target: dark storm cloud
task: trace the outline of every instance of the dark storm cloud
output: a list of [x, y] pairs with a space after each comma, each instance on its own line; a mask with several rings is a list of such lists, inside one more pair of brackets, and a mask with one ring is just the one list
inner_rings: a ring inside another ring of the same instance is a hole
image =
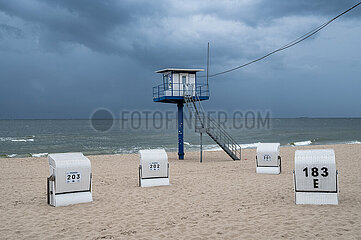
[[[173, 54], [190, 56], [194, 59], [193, 55], [199, 55], [196, 50], [199, 46], [188, 51], [172, 51], [174, 42], [159, 41], [153, 45], [149, 43], [150, 38], [156, 38], [155, 34], [164, 37], [176, 29], [168, 28], [164, 23], [169, 17], [173, 17], [175, 11], [179, 12], [182, 21], [194, 15], [213, 15], [222, 20], [243, 21], [247, 24], [261, 24], [274, 18], [298, 15], [313, 15], [334, 14], [355, 3], [354, 1], [321, 0], [317, 1], [258, 1], [242, 4], [238, 4], [234, 2], [202, 1], [193, 1], [193, 7], [182, 9], [187, 3], [180, 2], [174, 6], [173, 1], [158, 1], [152, 4], [148, 1], [113, 1], [109, 0], [101, 1], [72, 0], [54, 1], [38, 0], [40, 1], [0, 1], [0, 9], [6, 14], [20, 18], [28, 22], [40, 25], [39, 38], [40, 45], [50, 51], [60, 50], [70, 44], [79, 44], [95, 51], [104, 52], [109, 54], [132, 55], [142, 61], [148, 61], [147, 56], [158, 56], [160, 61], [169, 60], [168, 56]], [[189, 41], [185, 49], [194, 46], [194, 41]], [[154, 35], [147, 35], [145, 27], [150, 29]], [[154, 54], [161, 49], [166, 53], [161, 55]], [[175, 19], [169, 19], [173, 24], [178, 25]], [[226, 51], [226, 55], [235, 51]]]
[[[104, 0], [100, 1], [72, 0], [64, 1], [27, 0], [11, 1], [0, 0], [0, 95], [0, 118], [19, 117], [88, 117], [93, 110], [99, 107], [114, 109], [116, 115], [120, 108], [152, 108], [161, 107], [152, 103], [152, 86], [159, 83], [159, 77], [152, 71], [166, 67], [204, 67], [206, 60], [206, 43], [211, 41], [211, 72], [217, 72], [239, 65], [262, 55], [283, 45], [317, 26], [357, 2], [349, 0], [287, 1], [246, 0], [240, 1], [162, 1]], [[333, 59], [345, 59], [353, 54], [351, 40], [360, 32], [359, 27], [361, 13], [360, 9], [356, 9], [340, 20], [321, 35], [317, 35], [303, 44], [248, 68], [211, 80], [215, 97], [230, 96], [214, 104], [231, 108], [238, 108], [239, 97], [251, 108], [272, 108], [279, 105], [284, 106], [275, 113], [286, 115], [290, 112], [283, 100], [278, 87], [287, 79], [293, 79], [289, 82], [291, 90], [299, 82], [306, 82], [304, 72], [310, 73], [307, 78], [319, 76], [320, 87], [325, 83], [325, 69], [320, 67], [322, 61], [330, 64], [324, 66], [331, 72], [339, 63], [329, 63], [328, 52], [333, 47], [326, 44], [328, 41], [341, 43], [347, 41], [350, 47], [344, 45]], [[281, 97], [274, 97], [265, 103], [259, 100], [254, 100], [250, 90], [240, 94], [240, 89], [253, 89], [257, 86], [261, 92], [267, 92], [262, 86], [272, 89], [270, 82]], [[351, 64], [344, 62], [342, 68], [348, 70], [350, 79], [357, 74], [351, 72], [361, 64], [353, 60]], [[302, 100], [296, 98], [292, 114], [302, 115]], [[321, 61], [317, 62], [312, 54], [305, 56], [304, 48], [308, 51], [325, 50], [319, 52]], [[321, 105], [317, 105], [310, 113], [315, 114]], [[299, 92], [290, 91], [301, 99]], [[319, 36], [329, 36], [321, 41]], [[330, 76], [328, 81], [338, 81]], [[356, 101], [357, 95], [351, 94]], [[350, 85], [350, 91], [355, 88]], [[234, 92], [232, 96], [227, 91]]]
[[[290, 0], [282, 0], [278, 1], [268, 1], [267, 7], [264, 9], [269, 9], [269, 13], [278, 13], [279, 15], [310, 14], [318, 15], [323, 14], [328, 16], [331, 15], [335, 15], [341, 12], [358, 3], [358, 1], [352, 0], [341, 0], [343, 1], [335, 0], [308, 0], [304, 1]], [[360, 11], [356, 15], [361, 16]]]
[[114, 28], [125, 24], [131, 20], [129, 9], [124, 7], [116, 2], [122, 3], [125, 5], [123, 1], [34, 1], [4, 1], [0, 3], [0, 9], [8, 15], [20, 18], [27, 22], [38, 24], [40, 26], [39, 39], [48, 49], [57, 48], [62, 46], [62, 44], [80, 44], [97, 51], [112, 52], [121, 51], [116, 44], [110, 40], [112, 31]]
[[4, 36], [8, 36], [9, 35], [16, 38], [20, 38], [24, 36], [23, 32], [18, 28], [5, 24], [0, 24], [0, 39], [4, 34]]
[[[295, 0], [280, 0], [276, 1], [263, 1], [259, 6], [260, 12], [263, 12], [262, 16], [266, 16], [267, 18], [271, 18], [284, 16], [301, 15], [324, 15], [328, 17], [336, 15], [341, 12], [356, 4], [359, 1], [351, 0], [345, 0], [341, 1], [337, 0], [307, 0], [303, 1]], [[349, 17], [350, 15], [360, 17], [361, 13], [359, 11], [344, 17]]]

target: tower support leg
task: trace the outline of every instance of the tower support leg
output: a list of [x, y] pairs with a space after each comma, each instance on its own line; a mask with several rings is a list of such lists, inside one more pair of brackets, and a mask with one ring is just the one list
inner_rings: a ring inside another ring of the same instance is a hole
[[183, 160], [184, 158], [184, 147], [183, 130], [183, 102], [181, 102], [177, 104], [178, 110], [178, 155], [180, 160]]

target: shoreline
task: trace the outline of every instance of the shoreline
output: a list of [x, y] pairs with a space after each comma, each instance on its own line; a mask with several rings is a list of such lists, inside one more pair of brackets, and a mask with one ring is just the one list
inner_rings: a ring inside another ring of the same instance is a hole
[[[349, 141], [349, 143], [339, 143], [321, 144], [317, 144], [297, 145], [293, 145], [289, 144], [285, 145], [281, 145], [280, 148], [294, 148], [301, 147], [324, 146], [345, 145], [356, 145], [360, 144], [361, 146], [361, 142], [357, 141]], [[47, 157], [48, 153], [29, 153], [27, 157], [22, 154], [16, 154], [0, 155], [0, 159], [6, 159], [27, 158], [38, 158]], [[93, 153], [87, 154], [89, 153], [83, 152], [85, 156], [102, 156], [115, 155], [119, 155], [138, 154], [138, 153], [140, 149], [135, 152], [129, 153]], [[220, 147], [216, 147], [220, 149], [203, 149], [203, 152], [216, 152], [223, 151]], [[195, 153], [200, 151], [198, 149], [198, 151], [193, 148], [189, 150], [185, 149], [185, 154], [188, 153]], [[166, 149], [167, 154], [168, 153], [177, 153], [177, 150], [171, 150]], [[242, 151], [250, 149], [256, 149], [256, 147], [245, 147], [247, 148], [242, 148]], [[245, 145], [253, 145], [258, 143], [253, 143], [255, 144], [242, 144]], [[213, 145], [211, 146], [215, 145], [217, 144], [211, 144]], [[57, 153], [59, 152], [55, 152], [53, 153]], [[203, 145], [206, 146], [208, 145]], [[144, 148], [147, 149], [149, 148]]]

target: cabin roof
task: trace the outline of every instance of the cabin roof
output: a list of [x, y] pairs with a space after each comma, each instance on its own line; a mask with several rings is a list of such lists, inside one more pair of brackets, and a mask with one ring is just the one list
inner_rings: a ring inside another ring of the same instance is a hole
[[170, 68], [165, 68], [167, 69], [163, 69], [155, 71], [155, 73], [162, 73], [171, 71], [176, 72], [190, 72], [194, 73], [197, 72], [204, 71], [204, 69], [186, 69]]

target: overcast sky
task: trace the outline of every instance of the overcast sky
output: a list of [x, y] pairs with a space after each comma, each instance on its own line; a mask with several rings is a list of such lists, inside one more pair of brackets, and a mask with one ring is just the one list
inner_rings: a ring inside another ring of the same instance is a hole
[[[252, 0], [216, 1], [192, 0], [188, 1], [94, 0], [0, 0], [0, 118], [88, 118], [96, 108], [108, 108], [117, 116], [122, 110], [175, 109], [175, 105], [152, 103], [152, 87], [161, 83], [161, 77], [153, 71], [168, 67], [205, 68], [206, 61], [207, 41], [211, 46], [211, 74], [237, 66], [267, 53], [302, 35], [358, 2], [353, 0]], [[361, 117], [361, 49], [360, 45], [361, 27], [361, 6], [337, 20], [313, 37], [289, 49], [248, 67], [210, 79], [211, 99], [204, 104], [207, 109], [271, 111], [272, 117]]]

